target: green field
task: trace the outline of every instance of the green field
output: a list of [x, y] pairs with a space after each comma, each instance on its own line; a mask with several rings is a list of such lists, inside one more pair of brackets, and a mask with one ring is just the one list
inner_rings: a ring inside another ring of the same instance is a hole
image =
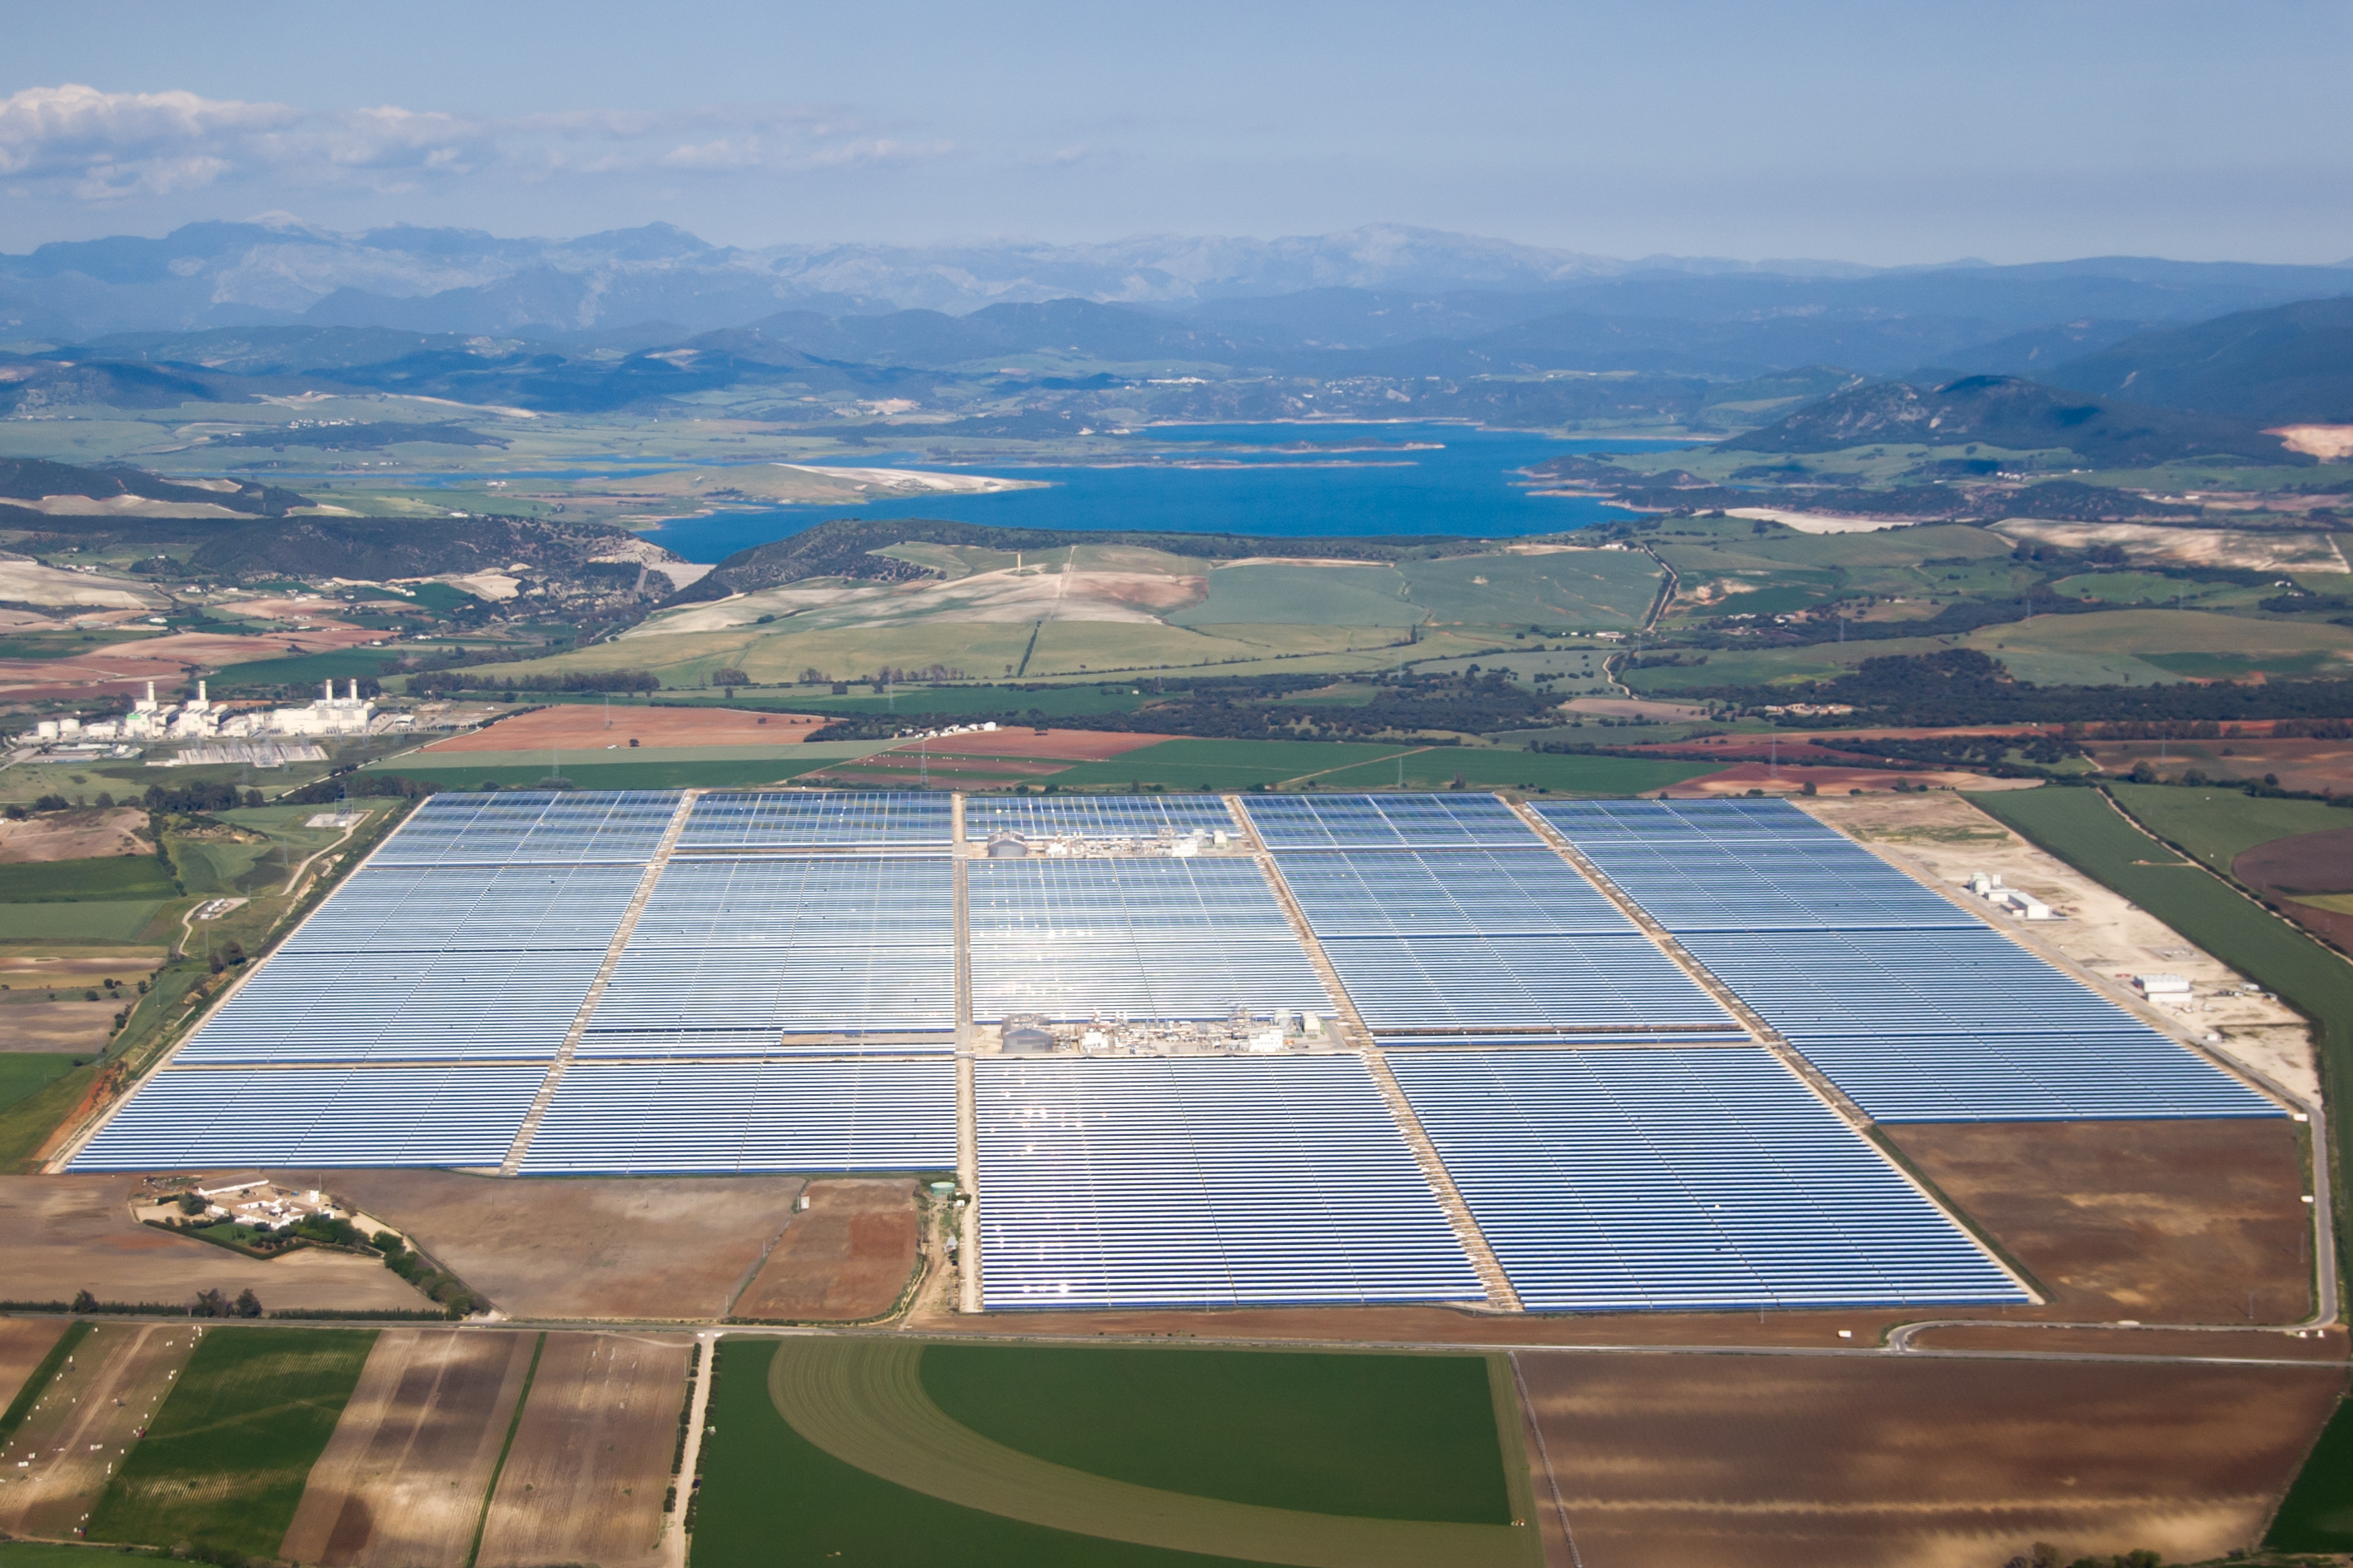
[[2308, 1458], [2305, 1468], [2285, 1494], [2263, 1543], [2274, 1551], [2332, 1553], [2353, 1552], [2353, 1403], [2340, 1403]]
[[0, 904], [0, 941], [92, 941], [128, 942], [136, 940], [164, 903], [160, 900], [60, 903]]
[[[736, 788], [781, 782], [841, 762], [839, 757], [822, 756], [815, 758], [769, 761], [687, 761], [620, 763], [575, 763], [567, 760], [561, 763], [562, 775], [582, 790], [664, 790], [693, 787]], [[451, 766], [417, 766], [413, 759], [403, 758], [371, 768], [438, 784], [445, 789], [472, 789], [486, 782], [505, 788], [530, 787], [550, 775], [546, 763], [530, 767], [464, 765]]]
[[1168, 624], [1183, 626], [1237, 624], [1347, 626], [1407, 627], [1429, 619], [1426, 609], [1403, 598], [1409, 583], [1402, 574], [1386, 565], [1321, 567], [1271, 563], [1220, 568], [1208, 574], [1208, 594], [1202, 602], [1167, 614]]
[[167, 1546], [181, 1542], [256, 1557], [274, 1558], [299, 1504], [310, 1470], [324, 1449], [375, 1339], [375, 1330], [215, 1328], [206, 1332], [144, 1437], [131, 1452], [95, 1510], [88, 1529], [91, 1538]]
[[1718, 770], [1712, 764], [1620, 757], [1554, 754], [1498, 749], [1439, 747], [1383, 762], [1369, 763], [1324, 774], [1314, 781], [1320, 789], [1372, 789], [1398, 787], [1400, 767], [1405, 788], [1441, 789], [1451, 787], [1458, 777], [1472, 790], [1518, 789], [1571, 795], [1627, 795], [1653, 791]]
[[230, 665], [209, 678], [208, 688], [216, 696], [230, 696], [290, 685], [314, 687], [324, 679], [378, 679], [385, 663], [398, 657], [378, 647], [340, 649]]
[[2314, 801], [2251, 797], [2234, 789], [2116, 784], [2108, 786], [2118, 801], [2149, 828], [2216, 869], [2227, 872], [2233, 859], [2247, 849], [2274, 839], [2353, 826], [2353, 813]]
[[1065, 787], [1124, 786], [1133, 783], [1186, 789], [1248, 789], [1261, 784], [1271, 785], [1395, 757], [1416, 748], [1406, 745], [1332, 742], [1179, 739], [1164, 742], [1097, 763], [1082, 763], [1051, 776], [1050, 782]]
[[71, 1055], [22, 1052], [0, 1052], [0, 1112], [28, 1100], [73, 1069], [79, 1058]]
[[1082, 1471], [1183, 1493], [1271, 1507], [1364, 1517], [1508, 1524], [1512, 1517], [1485, 1363], [1479, 1356], [1363, 1356], [1229, 1351], [933, 1345], [920, 1363], [923, 1388], [948, 1415], [998, 1443]]
[[168, 898], [176, 894], [168, 870], [150, 853], [56, 861], [0, 864], [0, 903], [20, 904], [78, 901], [116, 901]]
[[28, 1542], [0, 1542], [0, 1568], [128, 1568], [127, 1558], [147, 1555], [122, 1548], [93, 1545], [69, 1545]]
[[[32, 1159], [51, 1132], [78, 1104], [100, 1069], [94, 1065], [69, 1070], [0, 1108], [0, 1172], [24, 1173]], [[34, 1059], [57, 1059], [46, 1057]]]
[[[823, 1342], [809, 1346], [731, 1337], [717, 1347], [693, 1552], [695, 1568], [820, 1568], [828, 1563], [954, 1563], [959, 1568], [1195, 1568], [1253, 1559], [1132, 1539], [1269, 1541], [1231, 1531], [1238, 1518], [1312, 1543], [1310, 1553], [1282, 1559], [1385, 1568], [1535, 1568], [1535, 1531], [1504, 1524], [1407, 1521], [1415, 1509], [1491, 1521], [1526, 1506], [1525, 1470], [1504, 1474], [1486, 1365], [1478, 1357], [1440, 1358], [1436, 1367], [1396, 1368], [1393, 1357], [1261, 1356], [1246, 1352], [1048, 1350]], [[891, 1383], [887, 1411], [856, 1390], [826, 1413], [840, 1418], [810, 1437], [779, 1414], [781, 1356], [821, 1357], [848, 1365], [880, 1358], [917, 1375]], [[1135, 1484], [1200, 1503], [1155, 1513], [1086, 1511]], [[915, 1412], [934, 1421], [922, 1460], [889, 1446], [888, 1426]], [[1075, 1520], [1092, 1519], [1092, 1531], [1033, 1521], [1024, 1511], [1063, 1514], [1039, 1489], [1060, 1487]], [[885, 1442], [860, 1464], [835, 1456], [869, 1419]], [[975, 1486], [977, 1468], [992, 1465], [1011, 1482], [999, 1491]], [[1381, 1507], [1383, 1515], [1335, 1515], [1315, 1510], [1343, 1503]], [[1334, 1537], [1372, 1548], [1335, 1558]]]

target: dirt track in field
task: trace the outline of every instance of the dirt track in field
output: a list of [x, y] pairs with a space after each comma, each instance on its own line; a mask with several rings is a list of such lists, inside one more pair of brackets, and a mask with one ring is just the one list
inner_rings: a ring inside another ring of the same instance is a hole
[[911, 1340], [786, 1339], [776, 1345], [767, 1384], [776, 1410], [801, 1436], [844, 1462], [913, 1490], [965, 1507], [1078, 1534], [1171, 1550], [1308, 1568], [1516, 1568], [1532, 1561], [1535, 1542], [1527, 1531], [1507, 1525], [1446, 1523], [1326, 1515], [1193, 1496], [1095, 1476], [1015, 1450], [973, 1432], [942, 1412], [922, 1387], [919, 1368], [923, 1346]]
[[598, 1568], [659, 1568], [664, 1516], [661, 1510], [685, 1394], [689, 1340], [686, 1336], [550, 1332], [516, 1437], [490, 1509], [477, 1568], [524, 1568], [551, 1563], [595, 1564]]
[[140, 1432], [151, 1423], [174, 1379], [193, 1353], [197, 1331], [192, 1325], [100, 1323], [77, 1347], [70, 1364], [52, 1384], [26, 1421], [0, 1453], [0, 1533], [68, 1540], [93, 1510], [109, 1478]]
[[[2252, 1542], [2343, 1385], [2335, 1370], [2039, 1364], [1563, 1356], [1525, 1352], [1519, 1355], [1574, 1539], [1585, 1568], [1990, 1568], [2041, 1540], [2059, 1545], [2062, 1560], [2151, 1548], [2169, 1561], [2207, 1559]], [[1551, 1506], [1551, 1488], [1537, 1478], [1539, 1507]]]
[[23, 1384], [64, 1331], [67, 1325], [57, 1320], [0, 1319], [0, 1409], [14, 1400]]
[[548, 1319], [704, 1320], [718, 1318], [789, 1220], [804, 1182], [794, 1177], [744, 1177], [545, 1180], [486, 1178], [426, 1170], [278, 1172], [290, 1187], [323, 1186], [402, 1230], [510, 1316]]
[[280, 1556], [333, 1568], [451, 1568], [464, 1562], [537, 1338], [532, 1333], [486, 1334], [443, 1330], [386, 1329], [380, 1333], [332, 1437], [313, 1468]]
[[765, 1321], [849, 1321], [878, 1316], [895, 1303], [917, 1262], [918, 1217], [913, 1180], [847, 1180], [814, 1181], [807, 1188], [810, 1208], [794, 1215], [774, 1251], [733, 1308], [732, 1317]]
[[2303, 1203], [2304, 1180], [2293, 1122], [2283, 1120], [1920, 1125], [1881, 1129], [1922, 1173], [2024, 1265], [2049, 1293], [2057, 1317], [2232, 1324], [2291, 1322], [2309, 1312], [2310, 1207]]
[[614, 707], [608, 716], [602, 703], [566, 703], [520, 713], [476, 730], [432, 742], [424, 751], [431, 756], [452, 752], [535, 750], [552, 747], [628, 747], [634, 739], [642, 749], [760, 745], [797, 745], [832, 720], [821, 715], [759, 712], [713, 708]]
[[[11, 1281], [31, 1282], [46, 1296], [64, 1300], [85, 1288], [102, 1301], [184, 1304], [203, 1289], [217, 1289], [233, 1297], [250, 1287], [267, 1309], [417, 1310], [429, 1303], [375, 1258], [308, 1248], [269, 1260], [249, 1258], [212, 1244], [140, 1225], [126, 1207], [135, 1179], [119, 1175], [66, 1176], [0, 1176], [0, 1255]], [[329, 1191], [342, 1191], [339, 1181], [327, 1180]]]

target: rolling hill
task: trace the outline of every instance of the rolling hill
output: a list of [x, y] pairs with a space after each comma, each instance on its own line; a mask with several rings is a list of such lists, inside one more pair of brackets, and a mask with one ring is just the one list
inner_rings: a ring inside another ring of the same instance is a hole
[[2240, 312], [2189, 326], [2144, 332], [2055, 367], [2046, 378], [2059, 385], [2108, 396], [2264, 423], [2353, 423], [2353, 300], [2331, 298]]

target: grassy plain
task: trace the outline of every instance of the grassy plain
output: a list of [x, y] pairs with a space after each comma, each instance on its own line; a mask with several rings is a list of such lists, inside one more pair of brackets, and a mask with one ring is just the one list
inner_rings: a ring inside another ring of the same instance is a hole
[[2274, 1517], [2263, 1544], [2277, 1551], [2335, 1553], [2353, 1552], [2353, 1402], [2340, 1402]]
[[[643, 763], [561, 763], [560, 774], [582, 790], [659, 790], [694, 787], [741, 787], [780, 782], [839, 763], [840, 759], [822, 756], [800, 758], [787, 754], [773, 760], [656, 761]], [[468, 765], [416, 765], [406, 758], [380, 765], [376, 770], [434, 783], [448, 789], [470, 789], [486, 782], [509, 788], [532, 786], [551, 774], [545, 760], [529, 767]]]
[[1006, 1447], [1092, 1474], [1191, 1495], [1305, 1511], [1362, 1517], [1507, 1524], [1512, 1517], [1486, 1363], [1480, 1356], [1355, 1356], [1271, 1352], [934, 1344], [920, 1363], [923, 1389], [950, 1417]]
[[111, 856], [80, 859], [0, 864], [0, 903], [14, 904], [89, 901], [118, 901], [171, 898], [176, 893], [170, 874], [152, 854]]
[[48, 942], [60, 941], [131, 942], [137, 941], [164, 905], [162, 900], [60, 903], [0, 904], [0, 941]]
[[1555, 754], [1498, 749], [1437, 747], [1405, 754], [1398, 761], [1368, 763], [1323, 774], [1314, 779], [1318, 787], [1336, 789], [1398, 788], [1400, 761], [1404, 788], [1447, 789], [1459, 777], [1465, 788], [1476, 790], [1515, 789], [1574, 795], [1628, 795], [1654, 791], [1715, 770], [1711, 764], [1619, 757]]
[[325, 679], [375, 679], [380, 676], [386, 661], [397, 656], [377, 647], [355, 647], [228, 666], [209, 679], [209, 690], [217, 697], [259, 694], [274, 695], [277, 688], [290, 685], [315, 689], [318, 683]]
[[73, 1069], [77, 1060], [72, 1055], [16, 1052], [0, 1052], [0, 1111], [29, 1099]]
[[2107, 786], [2127, 811], [2162, 837], [2215, 869], [2227, 873], [2232, 861], [2246, 849], [2280, 838], [2353, 826], [2353, 814], [2317, 802], [2251, 797], [2237, 790], [2118, 783]]
[[215, 1328], [205, 1335], [144, 1438], [131, 1451], [91, 1518], [92, 1538], [170, 1546], [179, 1542], [259, 1557], [274, 1557], [300, 1504], [309, 1472], [330, 1440], [376, 1338], [375, 1331]]

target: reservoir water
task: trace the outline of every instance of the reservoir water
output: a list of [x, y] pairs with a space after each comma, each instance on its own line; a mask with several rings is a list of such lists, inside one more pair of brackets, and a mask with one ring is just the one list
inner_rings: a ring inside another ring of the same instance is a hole
[[1136, 465], [941, 468], [916, 451], [880, 451], [838, 461], [844, 466], [924, 468], [1046, 481], [1050, 488], [985, 495], [943, 495], [849, 507], [797, 507], [677, 520], [643, 535], [694, 561], [710, 562], [832, 519], [925, 518], [1010, 527], [1226, 532], [1267, 536], [1453, 534], [1493, 538], [1568, 531], [1629, 515], [1593, 499], [1530, 495], [1516, 470], [1566, 453], [1671, 447], [1689, 443], [1550, 437], [1540, 434], [1444, 425], [1313, 424], [1156, 426], [1120, 438], [1135, 446]]

